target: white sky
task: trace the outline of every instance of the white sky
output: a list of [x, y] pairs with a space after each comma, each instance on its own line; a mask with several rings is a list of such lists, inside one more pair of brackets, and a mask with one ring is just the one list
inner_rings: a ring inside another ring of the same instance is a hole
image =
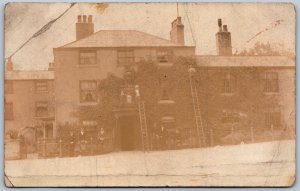
[[[215, 39], [215, 34], [218, 30], [217, 19], [222, 17], [223, 23], [227, 25], [232, 37], [233, 52], [242, 50], [246, 48], [252, 47], [255, 42], [266, 42], [283, 44], [286, 49], [291, 49], [294, 53], [295, 43], [295, 12], [292, 4], [272, 4], [210, 3], [193, 3], [183, 4], [179, 3], [179, 14], [182, 18], [185, 28], [185, 37], [186, 45], [196, 45], [197, 54], [206, 55], [212, 55], [216, 54]], [[118, 29], [129, 30], [137, 30], [169, 39], [170, 23], [177, 17], [177, 12], [176, 3], [128, 3], [124, 4], [118, 3], [109, 4], [104, 12], [98, 11], [93, 4], [80, 3], [74, 6], [62, 17], [53, 24], [49, 30], [32, 40], [13, 56], [14, 69], [35, 70], [46, 69], [49, 62], [53, 61], [53, 55], [52, 48], [58, 47], [75, 40], [75, 25], [78, 14], [94, 15], [95, 31], [103, 29], [110, 30]], [[5, 58], [9, 56], [29, 38], [43, 26], [66, 10], [71, 5], [67, 3], [12, 3], [6, 6], [5, 19]], [[258, 36], [248, 43], [246, 42], [266, 27], [270, 29]], [[276, 20], [283, 20], [280, 24], [274, 27]]]

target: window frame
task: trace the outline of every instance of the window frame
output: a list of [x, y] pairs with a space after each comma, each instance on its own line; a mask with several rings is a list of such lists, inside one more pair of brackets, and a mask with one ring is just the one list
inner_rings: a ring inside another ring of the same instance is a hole
[[268, 111], [263, 114], [265, 114], [264, 118], [265, 116], [265, 126], [270, 129], [273, 124], [273, 128], [280, 127], [281, 127], [282, 123], [281, 120], [282, 116], [281, 118], [281, 112], [279, 111]]
[[[79, 102], [84, 104], [87, 103], [97, 103], [98, 101], [97, 91], [97, 87], [98, 85], [97, 80], [80, 80], [79, 83]], [[95, 95], [95, 100], [93, 101], [86, 101], [82, 99], [82, 93], [86, 92], [87, 91], [93, 91]], [[94, 83], [95, 83], [95, 88], [94, 90], [90, 89], [91, 90], [86, 90], [82, 89], [82, 84], [85, 83], [89, 83], [87, 82]]]
[[[35, 81], [35, 86], [34, 84], [35, 88], [35, 93], [45, 93], [49, 92], [49, 85], [48, 80], [37, 80], [39, 81]], [[38, 84], [40, 83], [44, 83], [45, 85], [45, 90], [39, 90]]]
[[237, 80], [235, 75], [231, 72], [229, 71], [224, 73], [223, 72], [222, 79], [222, 84], [221, 93], [224, 95], [231, 95], [235, 93], [236, 89], [236, 80]]
[[264, 72], [263, 75], [264, 84], [263, 88], [263, 92], [267, 94], [270, 93], [279, 93], [279, 76], [278, 72], [272, 71], [267, 71], [269, 72]]
[[[135, 61], [135, 56], [134, 49], [118, 49], [117, 52], [117, 64], [120, 66], [129, 65], [134, 63]], [[128, 53], [129, 51], [132, 55], [133, 56], [129, 56], [121, 57], [121, 59], [129, 59], [129, 61], [121, 62], [120, 61], [120, 53], [123, 53], [126, 52]]]
[[239, 123], [241, 120], [240, 116], [238, 112], [224, 111], [223, 110], [221, 118], [221, 122], [224, 124], [230, 124]]
[[[47, 117], [49, 114], [49, 103], [46, 101], [36, 101], [35, 104], [35, 117], [39, 117], [37, 118], [42, 117]], [[44, 104], [46, 105], [45, 109], [46, 108], [45, 114], [37, 114], [39, 113], [38, 110], [38, 108], [41, 106], [37, 106], [40, 104]]]
[[[173, 50], [169, 49], [157, 49], [156, 52], [156, 58], [159, 63], [167, 63], [172, 62], [173, 52]], [[165, 60], [161, 60], [163, 59], [159, 57], [162, 57], [163, 55], [164, 54], [160, 55], [160, 53], [165, 53], [163, 52], [167, 53], [163, 56], [165, 56]]]
[[[83, 67], [96, 66], [97, 64], [97, 54], [96, 50], [80, 50], [78, 54], [78, 66]], [[82, 54], [91, 54], [95, 55], [93, 57], [93, 63], [89, 64], [83, 64], [82, 59]]]

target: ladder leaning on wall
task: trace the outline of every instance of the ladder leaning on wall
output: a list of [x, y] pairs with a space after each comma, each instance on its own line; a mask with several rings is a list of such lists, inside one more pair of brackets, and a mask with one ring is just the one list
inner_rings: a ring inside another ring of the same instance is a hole
[[141, 134], [141, 139], [144, 152], [145, 151], [149, 150], [149, 141], [147, 125], [146, 116], [145, 107], [145, 103], [139, 99], [138, 100], [138, 106], [140, 122]]
[[[204, 146], [206, 145], [205, 140], [204, 129], [202, 120], [200, 107], [199, 104], [198, 92], [193, 78], [191, 72], [189, 74], [190, 85], [192, 98], [193, 104], [194, 113], [195, 117], [196, 127], [199, 144], [199, 146]], [[201, 132], [202, 136], [200, 136], [200, 130], [201, 128]]]

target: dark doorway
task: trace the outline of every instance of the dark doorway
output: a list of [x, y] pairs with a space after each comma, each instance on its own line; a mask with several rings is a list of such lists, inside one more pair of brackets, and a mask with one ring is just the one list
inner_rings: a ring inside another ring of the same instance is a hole
[[48, 139], [52, 139], [53, 137], [53, 123], [49, 122], [50, 123], [46, 123], [45, 126], [45, 134], [46, 132], [45, 137]]
[[120, 132], [120, 149], [126, 151], [139, 150], [141, 146], [140, 141], [140, 134], [138, 117], [134, 116], [128, 116], [120, 118], [119, 124]]

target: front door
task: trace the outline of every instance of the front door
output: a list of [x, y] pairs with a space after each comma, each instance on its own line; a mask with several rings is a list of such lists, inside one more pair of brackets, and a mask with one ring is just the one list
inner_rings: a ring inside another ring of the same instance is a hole
[[136, 116], [123, 116], [125, 117], [121, 117], [119, 121], [120, 139], [120, 149], [124, 151], [140, 150], [141, 146], [139, 124], [138, 117]]

